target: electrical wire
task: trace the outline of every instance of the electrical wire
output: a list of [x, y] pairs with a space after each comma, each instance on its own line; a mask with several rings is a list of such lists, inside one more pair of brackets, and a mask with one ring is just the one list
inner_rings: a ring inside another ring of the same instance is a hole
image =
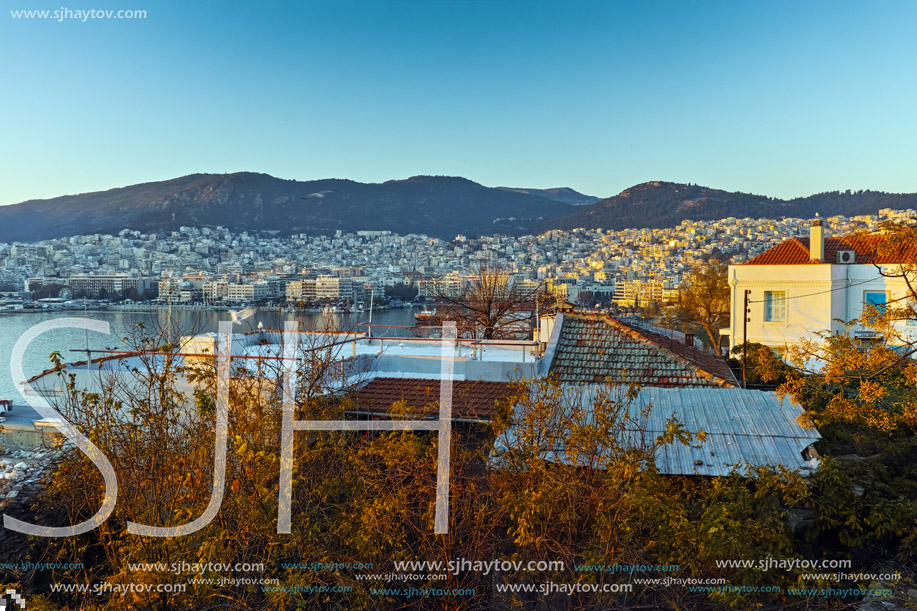
[[[784, 302], [794, 299], [819, 295], [847, 289], [874, 281], [886, 276], [881, 276], [873, 278], [836, 288], [800, 295], [796, 295], [779, 299]], [[757, 303], [763, 303], [766, 301], [762, 299], [763, 300], [749, 300], [748, 304]]]

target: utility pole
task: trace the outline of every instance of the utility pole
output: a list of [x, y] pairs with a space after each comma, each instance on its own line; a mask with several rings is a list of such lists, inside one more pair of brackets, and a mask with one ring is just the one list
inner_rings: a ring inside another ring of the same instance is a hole
[[747, 389], [747, 379], [746, 375], [747, 359], [747, 325], [750, 320], [749, 316], [750, 312], [749, 305], [749, 296], [751, 291], [747, 289], [744, 292], [743, 324], [743, 359], [742, 366], [743, 388]]

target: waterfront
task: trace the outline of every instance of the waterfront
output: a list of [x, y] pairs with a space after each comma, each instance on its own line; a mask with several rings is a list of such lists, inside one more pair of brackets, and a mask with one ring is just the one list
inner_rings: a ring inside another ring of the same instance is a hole
[[[11, 377], [10, 360], [15, 343], [27, 330], [40, 323], [60, 318], [89, 318], [110, 323], [110, 335], [76, 329], [57, 329], [38, 336], [29, 346], [25, 354], [23, 366], [27, 378], [51, 367], [49, 357], [52, 352], [60, 352], [64, 360], [69, 362], [85, 360], [86, 353], [72, 350], [86, 350], [122, 349], [124, 345], [122, 339], [141, 323], [148, 329], [164, 326], [169, 319], [169, 311], [165, 307], [147, 310], [137, 310], [67, 311], [10, 314], [0, 316], [0, 398], [11, 398], [16, 405], [24, 405], [25, 401], [17, 390]], [[303, 329], [362, 330], [369, 317], [369, 312], [352, 313], [290, 312], [262, 309], [236, 326], [237, 331], [242, 332], [255, 329], [261, 322], [265, 328], [282, 328], [285, 320], [298, 320]], [[173, 308], [171, 314], [172, 324], [184, 332], [212, 332], [217, 330], [219, 321], [230, 319], [226, 310], [210, 310], [202, 308]], [[410, 335], [410, 330], [402, 328], [414, 324], [413, 310], [407, 308], [373, 312], [374, 336], [391, 336]]]

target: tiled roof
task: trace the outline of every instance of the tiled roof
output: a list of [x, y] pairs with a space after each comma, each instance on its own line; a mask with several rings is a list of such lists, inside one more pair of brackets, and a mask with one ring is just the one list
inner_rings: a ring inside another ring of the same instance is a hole
[[606, 316], [577, 314], [569, 314], [564, 316], [550, 372], [563, 382], [600, 383], [608, 378], [636, 383], [643, 386], [675, 387], [692, 386], [737, 386], [735, 377], [725, 362], [715, 356], [656, 333], [626, 324]]
[[[882, 235], [853, 235], [847, 236], [825, 238], [823, 263], [837, 263], [837, 251], [854, 251], [856, 264], [880, 264], [917, 263], [917, 242], [910, 248], [894, 257], [879, 253], [879, 248], [886, 237]], [[810, 243], [808, 236], [789, 239], [745, 262], [744, 265], [796, 265], [812, 263], [809, 247]]]
[[[393, 404], [403, 401], [409, 409], [409, 413], [415, 416], [437, 416], [439, 411], [440, 380], [432, 379], [400, 378], [374, 378], [357, 392], [356, 401], [356, 412], [391, 415]], [[508, 383], [472, 380], [454, 380], [453, 385], [452, 411], [454, 418], [482, 420], [489, 420], [494, 416], [497, 401], [515, 392], [516, 385]]]

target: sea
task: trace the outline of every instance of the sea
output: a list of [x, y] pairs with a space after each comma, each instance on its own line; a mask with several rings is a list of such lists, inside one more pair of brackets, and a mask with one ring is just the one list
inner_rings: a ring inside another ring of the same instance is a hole
[[[168, 325], [184, 334], [216, 332], [220, 321], [230, 319], [229, 311], [198, 308], [174, 308], [158, 307], [127, 310], [111, 309], [95, 311], [16, 312], [0, 313], [0, 399], [12, 399], [14, 405], [24, 405], [25, 401], [16, 386], [12, 377], [11, 360], [16, 343], [35, 326], [52, 320], [66, 318], [86, 318], [109, 323], [110, 334], [69, 328], [51, 329], [35, 337], [26, 348], [21, 362], [26, 379], [52, 367], [51, 353], [58, 352], [65, 363], [86, 360], [87, 351], [125, 350], [124, 338], [136, 334], [142, 325], [147, 330], [164, 328]], [[301, 329], [349, 331], [364, 331], [369, 320], [369, 312], [342, 313], [338, 312], [283, 311], [276, 309], [256, 309], [253, 315], [235, 324], [237, 333], [258, 329], [259, 322], [265, 329], [282, 329], [286, 320], [297, 320]], [[409, 327], [414, 324], [413, 310], [409, 308], [397, 308], [389, 310], [374, 311], [372, 315], [373, 337], [409, 337], [412, 333]], [[95, 352], [92, 357], [102, 356], [102, 352]]]

